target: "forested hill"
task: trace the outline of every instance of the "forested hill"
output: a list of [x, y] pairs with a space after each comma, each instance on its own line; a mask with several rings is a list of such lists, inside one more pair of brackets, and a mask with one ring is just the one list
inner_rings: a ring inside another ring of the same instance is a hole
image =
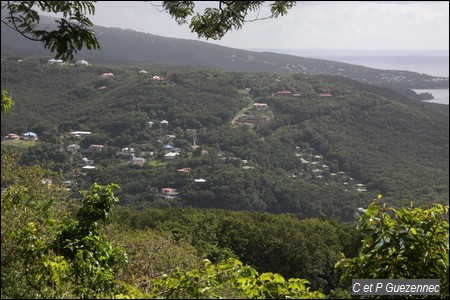
[[[262, 53], [231, 48], [194, 40], [170, 38], [119, 28], [110, 28], [95, 26], [94, 30], [101, 45], [101, 51], [80, 51], [77, 59], [85, 59], [94, 64], [107, 61], [147, 62], [180, 66], [203, 67], [220, 69], [225, 71], [262, 72], [269, 72], [283, 74], [325, 74], [343, 76], [367, 83], [380, 85], [402, 90], [404, 94], [414, 98], [414, 93], [408, 93], [408, 89], [435, 88], [449, 88], [448, 78], [442, 78], [406, 71], [393, 71], [381, 70], [339, 62], [266, 52]], [[50, 53], [43, 48], [41, 43], [30, 41], [3, 25], [1, 35], [1, 48], [2, 54], [11, 54], [19, 57], [24, 54], [34, 53], [50, 58]], [[46, 17], [42, 17], [42, 24], [50, 23], [53, 19]]]
[[[24, 164], [38, 163], [61, 172], [65, 180], [71, 180], [74, 194], [94, 182], [120, 184], [120, 204], [141, 207], [166, 207], [182, 205], [295, 214], [301, 218], [322, 216], [353, 220], [355, 211], [381, 192], [391, 204], [448, 202], [449, 162], [449, 123], [448, 106], [412, 102], [390, 90], [363, 84], [346, 78], [295, 74], [279, 75], [267, 73], [225, 72], [206, 69], [157, 69], [150, 66], [113, 68], [102, 66], [77, 67], [72, 65], [49, 65], [36, 59], [21, 60], [2, 60], [1, 85], [13, 96], [15, 104], [11, 112], [2, 116], [1, 131], [3, 138], [11, 133], [21, 134], [31, 131], [38, 135], [38, 141], [6, 140], [2, 144], [21, 151]], [[161, 197], [162, 188], [174, 188], [178, 194], [173, 197]], [[79, 139], [70, 137], [70, 132], [79, 130], [93, 133]], [[133, 148], [133, 155], [123, 148]], [[101, 76], [107, 72], [114, 76]], [[85, 170], [87, 165], [95, 168]]]

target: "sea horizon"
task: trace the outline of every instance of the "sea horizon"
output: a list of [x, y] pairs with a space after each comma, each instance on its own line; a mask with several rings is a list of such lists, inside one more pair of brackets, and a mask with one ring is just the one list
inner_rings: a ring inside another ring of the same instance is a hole
[[313, 49], [257, 48], [245, 50], [260, 52], [269, 52], [293, 55], [303, 57], [330, 60], [364, 66], [377, 69], [388, 70], [399, 70], [410, 71], [440, 77], [449, 77], [449, 50], [402, 50], [378, 49], [374, 50], [364, 49]]

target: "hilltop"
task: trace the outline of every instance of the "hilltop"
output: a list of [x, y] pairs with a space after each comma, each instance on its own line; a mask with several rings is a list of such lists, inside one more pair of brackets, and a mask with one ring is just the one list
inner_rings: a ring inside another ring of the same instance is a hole
[[[350, 78], [365, 83], [378, 85], [393, 88], [412, 99], [416, 99], [416, 94], [408, 89], [449, 88], [448, 78], [437, 77], [406, 71], [398, 71], [380, 70], [367, 67], [328, 60], [308, 58], [290, 55], [267, 52], [256, 52], [220, 46], [214, 44], [194, 40], [170, 38], [127, 29], [93, 26], [101, 47], [100, 51], [83, 50], [79, 52], [77, 59], [84, 59], [94, 63], [119, 65], [130, 64], [156, 64], [168, 67], [189, 67], [218, 69], [226, 71], [245, 72], [268, 72], [280, 74], [336, 75]], [[1, 35], [2, 55], [12, 55], [17, 57], [30, 54], [44, 56], [50, 58], [49, 52], [42, 49], [42, 44], [24, 39], [18, 34], [5, 26], [3, 26]], [[50, 23], [52, 18], [42, 17], [42, 24]]]

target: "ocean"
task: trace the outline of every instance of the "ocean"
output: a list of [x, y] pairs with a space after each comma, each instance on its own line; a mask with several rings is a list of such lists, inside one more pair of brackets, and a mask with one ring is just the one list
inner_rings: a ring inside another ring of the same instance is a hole
[[[388, 70], [405, 70], [440, 77], [449, 77], [449, 50], [365, 50], [325, 49], [259, 49], [246, 49], [246, 50], [262, 52], [265, 51], [284, 54], [294, 55], [304, 57], [323, 59], [337, 61], [379, 69]], [[428, 92], [432, 94], [435, 99], [427, 101], [449, 105], [449, 89], [431, 89], [429, 90], [413, 90], [417, 92]]]

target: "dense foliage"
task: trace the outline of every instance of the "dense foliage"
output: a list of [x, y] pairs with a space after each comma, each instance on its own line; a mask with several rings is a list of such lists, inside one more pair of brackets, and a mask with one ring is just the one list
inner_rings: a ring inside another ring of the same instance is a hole
[[115, 185], [103, 186], [96, 184], [73, 206], [61, 187], [49, 181], [41, 181], [42, 177], [56, 178], [56, 174], [49, 173], [36, 166], [29, 167], [19, 165], [16, 159], [4, 150], [2, 154], [2, 297], [26, 298], [93, 298], [114, 297], [151, 298], [294, 298], [349, 297], [348, 278], [436, 278], [441, 278], [443, 297], [448, 286], [448, 206], [436, 205], [429, 208], [383, 208], [377, 203], [370, 205], [359, 221], [360, 236], [354, 223], [345, 223], [316, 219], [299, 220], [292, 215], [274, 215], [263, 213], [185, 208], [138, 210], [117, 206], [113, 215], [112, 206], [118, 200], [114, 193]]
[[342, 280], [348, 284], [354, 279], [374, 279], [395, 278], [420, 279], [427, 278], [440, 279], [441, 288], [440, 293], [440, 298], [448, 298], [449, 292], [449, 234], [448, 211], [449, 206], [435, 205], [428, 207], [413, 207], [397, 208], [381, 206], [377, 200], [370, 205], [360, 219], [359, 229], [364, 232], [366, 237], [358, 256], [351, 258], [344, 258], [337, 263], [336, 267], [344, 270]]
[[[113, 181], [122, 187], [117, 193], [122, 204], [137, 207], [161, 207], [188, 206], [281, 213], [293, 213], [300, 218], [325, 217], [351, 221], [357, 208], [367, 206], [372, 196], [381, 193], [394, 204], [405, 205], [413, 198], [420, 204], [436, 201], [445, 204], [448, 198], [448, 112], [429, 109], [430, 105], [412, 102], [389, 90], [362, 84], [344, 78], [295, 75], [282, 76], [264, 73], [231, 73], [208, 70], [158, 69], [144, 66], [140, 68], [96, 66], [85, 67], [48, 65], [44, 59], [24, 61], [5, 60], [2, 65], [2, 84], [16, 99], [14, 109], [7, 115], [2, 116], [2, 137], [12, 133], [36, 132], [40, 138], [36, 141], [7, 141], [3, 142], [22, 152], [21, 161], [27, 164], [37, 163], [64, 174], [64, 180], [73, 180], [71, 188], [75, 195], [95, 182], [106, 185]], [[142, 165], [130, 164], [130, 156], [121, 153], [126, 146], [135, 149], [134, 155], [147, 161]], [[160, 197], [160, 190], [166, 187], [177, 188], [178, 196], [173, 199]], [[175, 160], [166, 159], [166, 144], [180, 150]], [[91, 135], [78, 139], [71, 138], [69, 133], [76, 130], [92, 131]], [[241, 116], [255, 116], [263, 121], [245, 125]], [[287, 89], [298, 96], [280, 96], [275, 93]], [[251, 107], [254, 102], [268, 104], [265, 110]], [[81, 168], [90, 160], [96, 169], [87, 171]], [[89, 150], [91, 144], [105, 145], [102, 151]], [[76, 152], [68, 152], [67, 147], [74, 143], [81, 148]], [[331, 92], [332, 98], [320, 98], [319, 93]], [[114, 72], [114, 78], [101, 78], [106, 72]], [[156, 75], [166, 80], [150, 80]], [[191, 172], [178, 172], [184, 168], [190, 168]], [[164, 119], [169, 125], [159, 125]], [[139, 73], [144, 68], [149, 73]], [[194, 182], [201, 177], [202, 183]]]

